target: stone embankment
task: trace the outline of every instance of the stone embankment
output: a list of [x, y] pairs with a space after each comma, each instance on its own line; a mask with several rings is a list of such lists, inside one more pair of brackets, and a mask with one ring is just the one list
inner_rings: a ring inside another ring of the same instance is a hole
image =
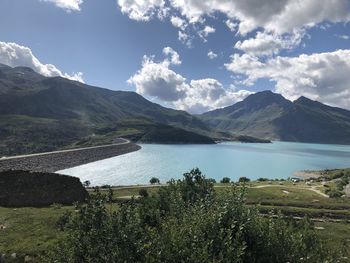
[[108, 145], [75, 149], [36, 154], [1, 158], [0, 161], [0, 171], [11, 170], [23, 170], [39, 172], [54, 172], [100, 160], [109, 158], [128, 153], [139, 150], [141, 147], [124, 139], [119, 139], [119, 143]]

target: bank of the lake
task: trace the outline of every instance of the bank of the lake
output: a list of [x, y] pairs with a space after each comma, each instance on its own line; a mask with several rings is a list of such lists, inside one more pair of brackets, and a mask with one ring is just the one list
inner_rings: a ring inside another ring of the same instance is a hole
[[293, 176], [295, 172], [303, 170], [317, 170], [350, 167], [350, 145], [334, 145], [280, 142], [274, 142], [269, 144], [251, 143], [226, 142], [214, 145], [172, 145], [142, 144], [142, 149], [136, 152], [60, 171], [60, 173], [79, 177], [83, 181], [88, 180], [94, 185], [131, 185], [148, 183], [150, 178], [154, 176], [160, 178], [161, 182], [165, 182], [172, 178], [180, 178], [183, 173], [194, 167], [199, 167], [206, 174], [219, 180], [225, 176], [237, 181], [239, 177], [246, 176], [253, 180], [262, 177], [273, 179], [278, 178], [287, 178]]

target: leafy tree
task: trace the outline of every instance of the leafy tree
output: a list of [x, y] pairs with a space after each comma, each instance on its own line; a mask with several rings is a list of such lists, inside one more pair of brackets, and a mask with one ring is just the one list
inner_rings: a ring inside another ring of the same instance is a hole
[[154, 177], [153, 176], [150, 180], [150, 183], [153, 184], [160, 184], [160, 180], [158, 178]]
[[89, 180], [87, 180], [83, 182], [83, 186], [86, 188], [90, 186], [91, 184]]
[[250, 179], [246, 177], [240, 177], [239, 179], [239, 183], [246, 183], [250, 182]]
[[223, 177], [221, 181], [219, 182], [222, 183], [226, 184], [230, 183], [231, 179], [227, 177]]

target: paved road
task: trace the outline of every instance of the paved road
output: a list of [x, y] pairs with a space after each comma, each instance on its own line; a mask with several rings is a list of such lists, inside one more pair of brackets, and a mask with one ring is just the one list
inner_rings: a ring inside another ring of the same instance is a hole
[[20, 158], [31, 157], [47, 155], [60, 153], [64, 153], [75, 152], [93, 149], [104, 148], [109, 146], [113, 146], [124, 145], [130, 143], [130, 141], [126, 139], [122, 138], [117, 138], [123, 142], [113, 144], [96, 146], [80, 148], [76, 148], [64, 150], [55, 151], [40, 153], [31, 154], [25, 155], [21, 155], [6, 157], [1, 157], [0, 160], [7, 160]]

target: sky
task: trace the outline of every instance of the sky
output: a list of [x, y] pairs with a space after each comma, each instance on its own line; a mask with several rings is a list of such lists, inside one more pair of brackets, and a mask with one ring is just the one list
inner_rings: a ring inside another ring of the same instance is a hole
[[165, 106], [197, 113], [231, 105], [256, 92], [268, 89], [281, 94], [291, 101], [303, 96], [331, 105], [350, 109], [350, 0], [122, 0], [0, 0], [0, 63], [12, 66], [27, 66], [46, 76], [61, 76], [92, 85], [110, 89], [134, 91], [153, 101]]

